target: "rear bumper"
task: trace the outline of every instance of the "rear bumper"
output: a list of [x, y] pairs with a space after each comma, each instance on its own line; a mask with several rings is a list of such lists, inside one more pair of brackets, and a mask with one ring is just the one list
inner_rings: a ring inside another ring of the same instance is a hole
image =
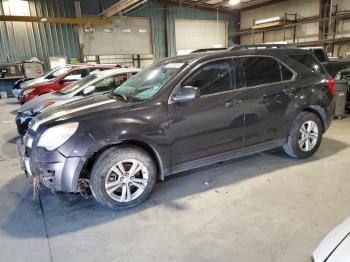
[[27, 175], [34, 177], [39, 176], [43, 184], [52, 190], [64, 192], [79, 192], [78, 181], [86, 161], [85, 157], [76, 157], [66, 158], [56, 150], [50, 151], [40, 147], [31, 148], [33, 140], [25, 136], [24, 138], [17, 141], [17, 145], [21, 167]]
[[333, 121], [335, 114], [335, 99], [333, 98], [331, 103], [330, 104], [326, 109], [326, 119], [324, 121], [324, 132], [326, 132], [330, 126]]

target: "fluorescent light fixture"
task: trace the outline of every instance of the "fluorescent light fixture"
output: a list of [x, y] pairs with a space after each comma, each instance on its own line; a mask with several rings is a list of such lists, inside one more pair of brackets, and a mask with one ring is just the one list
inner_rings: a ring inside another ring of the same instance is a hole
[[122, 29], [122, 32], [126, 33], [130, 33], [131, 31], [131, 29]]
[[278, 17], [274, 17], [263, 19], [257, 20], [255, 21], [255, 25], [263, 24], [273, 22], [277, 22], [282, 20], [281, 17], [277, 16]]
[[139, 29], [139, 33], [146, 33], [148, 31], [144, 29]]
[[229, 5], [233, 5], [231, 6], [236, 5], [240, 4], [241, 1], [239, 0], [229, 0]]
[[5, 15], [24, 16], [29, 16], [30, 14], [29, 6], [28, 1], [20, 0], [10, 0], [6, 1], [3, 1], [3, 7]]
[[113, 31], [113, 29], [111, 28], [104, 28], [104, 32], [107, 33], [112, 33]]
[[42, 18], [41, 17], [40, 22], [47, 22], [47, 18]]
[[221, 44], [214, 44], [213, 47], [216, 48], [222, 48], [224, 46]]

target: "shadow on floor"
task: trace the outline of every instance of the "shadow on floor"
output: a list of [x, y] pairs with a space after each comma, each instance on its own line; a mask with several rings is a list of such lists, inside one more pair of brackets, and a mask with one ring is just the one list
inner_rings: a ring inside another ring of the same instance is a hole
[[[334, 155], [349, 146], [334, 139], [324, 138], [322, 145], [316, 155], [307, 160], [295, 160], [288, 157], [280, 150], [274, 150], [216, 164], [177, 174], [156, 185], [154, 191], [148, 200], [140, 206], [124, 212], [116, 212], [100, 205], [91, 197], [86, 200], [78, 195], [62, 194], [53, 194], [46, 189], [42, 189], [41, 199], [49, 236], [54, 236], [82, 230], [91, 227], [144, 211], [160, 205], [181, 210], [186, 210], [187, 206], [176, 200], [210, 190], [220, 193], [220, 187], [241, 182], [248, 179], [270, 173], [276, 170], [286, 168], [290, 166], [305, 164]], [[41, 220], [41, 213], [38, 199], [32, 200], [32, 191], [29, 185], [29, 178], [27, 185], [23, 185], [24, 177], [18, 177], [0, 188], [0, 196], [5, 197], [21, 187], [25, 193], [16, 201], [17, 205], [6, 220], [1, 230], [14, 237], [20, 238], [43, 237], [42, 233], [32, 229], [32, 224]]]

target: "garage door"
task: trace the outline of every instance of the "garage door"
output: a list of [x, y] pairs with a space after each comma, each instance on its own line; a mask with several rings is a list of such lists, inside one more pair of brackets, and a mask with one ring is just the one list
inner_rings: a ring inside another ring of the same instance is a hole
[[84, 46], [84, 55], [106, 55], [129, 54], [153, 54], [152, 43], [151, 21], [147, 18], [117, 18], [113, 20], [113, 25], [103, 26], [95, 26], [91, 28], [84, 28], [83, 38]]
[[190, 51], [201, 48], [220, 47], [227, 47], [228, 39], [228, 26], [226, 21], [222, 21], [210, 20], [203, 20], [181, 19], [175, 19], [175, 28], [176, 50], [178, 54], [187, 53]]

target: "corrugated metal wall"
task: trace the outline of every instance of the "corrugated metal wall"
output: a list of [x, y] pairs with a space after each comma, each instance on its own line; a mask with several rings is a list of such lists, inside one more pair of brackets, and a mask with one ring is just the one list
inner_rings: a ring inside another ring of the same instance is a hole
[[[26, 59], [36, 57], [45, 62], [46, 66], [48, 65], [48, 56], [67, 56], [68, 62], [72, 58], [76, 58], [80, 59], [79, 45], [76, 30], [74, 25], [35, 23], [13, 22], [0, 22], [0, 63], [13, 62], [20, 62]], [[73, 0], [29, 0], [30, 15], [37, 16], [75, 17], [74, 4]], [[0, 0], [0, 14], [4, 14], [3, 5], [6, 0]]]
[[[152, 18], [154, 34], [154, 54], [156, 59], [162, 58], [166, 56], [165, 52], [164, 19], [164, 8], [161, 4], [155, 3], [143, 9], [128, 15], [135, 16], [144, 17], [148, 17]], [[216, 20], [216, 13], [188, 8], [181, 8], [176, 6], [172, 6], [168, 5], [167, 8], [167, 18], [168, 40], [168, 45], [169, 55], [176, 55], [175, 38], [175, 18], [192, 19], [201, 19]], [[228, 21], [229, 33], [234, 33], [235, 27], [235, 23], [236, 19], [233, 15], [219, 14], [219, 19], [222, 20]]]

